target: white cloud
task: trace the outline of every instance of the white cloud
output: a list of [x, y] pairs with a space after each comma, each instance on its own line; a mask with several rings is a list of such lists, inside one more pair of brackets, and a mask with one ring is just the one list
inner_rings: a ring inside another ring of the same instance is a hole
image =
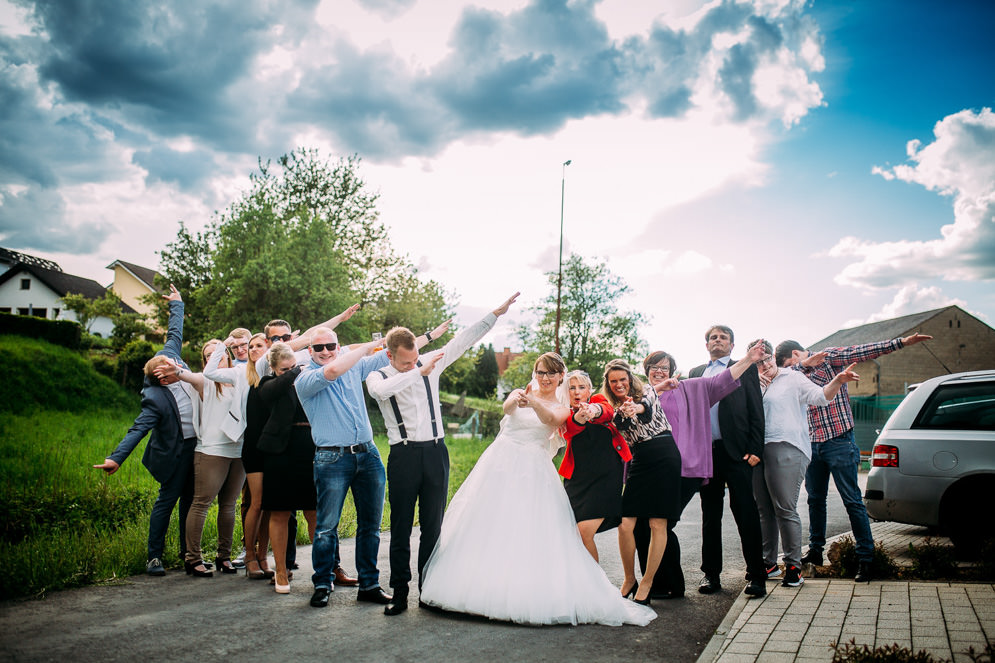
[[873, 314], [860, 324], [875, 322], [944, 307], [950, 305], [967, 306], [963, 300], [949, 297], [938, 286], [932, 286], [920, 288], [912, 285], [900, 288], [891, 301], [883, 307], [881, 311]]
[[909, 141], [907, 149], [910, 163], [887, 168], [875, 166], [871, 171], [887, 179], [919, 184], [930, 190], [953, 198], [954, 222], [940, 228], [941, 237], [925, 241], [909, 240], [873, 242], [850, 236], [842, 238], [828, 253], [834, 257], [855, 257], [859, 260], [846, 266], [835, 278], [838, 284], [872, 288], [881, 288], [912, 284], [927, 278], [970, 281], [995, 279], [995, 115], [988, 107], [978, 111], [964, 110], [944, 118], [935, 125], [933, 142], [924, 146], [918, 141]]

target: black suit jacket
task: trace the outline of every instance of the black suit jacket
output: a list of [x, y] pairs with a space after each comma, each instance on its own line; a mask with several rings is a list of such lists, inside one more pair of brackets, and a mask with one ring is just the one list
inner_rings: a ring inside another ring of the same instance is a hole
[[300, 373], [300, 367], [296, 367], [280, 376], [269, 375], [262, 378], [258, 387], [259, 403], [266, 411], [266, 418], [259, 435], [257, 448], [265, 453], [279, 454], [285, 451], [290, 439], [291, 427], [295, 420], [295, 415], [302, 409], [296, 391], [293, 386], [295, 379]]
[[[742, 460], [747, 453], [762, 457], [764, 441], [764, 417], [761, 391], [756, 365], [749, 367], [740, 379], [741, 386], [720, 401], [718, 413], [719, 424], [725, 449], [734, 460]], [[689, 377], [701, 377], [707, 365], [700, 365], [690, 370]], [[736, 360], [730, 359], [730, 365]]]

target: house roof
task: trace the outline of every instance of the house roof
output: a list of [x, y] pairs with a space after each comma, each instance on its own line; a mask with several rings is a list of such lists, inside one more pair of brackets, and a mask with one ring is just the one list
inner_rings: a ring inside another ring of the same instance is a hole
[[154, 281], [157, 271], [149, 268], [144, 267], [121, 260], [116, 260], [106, 267], [113, 270], [115, 266], [120, 265], [126, 270], [147, 286], [152, 291], [156, 291]]
[[[0, 276], [0, 285], [15, 278], [24, 272], [28, 272], [48, 287], [60, 297], [70, 293], [80, 294], [90, 299], [98, 299], [104, 296], [106, 289], [94, 280], [69, 274], [64, 272], [45, 268], [30, 264], [21, 263], [16, 265]], [[126, 313], [136, 313], [134, 309], [121, 301], [122, 311]]]
[[34, 265], [55, 271], [63, 271], [56, 262], [0, 247], [0, 262], [4, 262], [14, 264], [25, 264]]
[[882, 341], [896, 338], [908, 335], [916, 331], [923, 323], [939, 314], [952, 308], [956, 308], [962, 311], [959, 306], [948, 306], [942, 308], [908, 315], [841, 330], [811, 345], [806, 349], [816, 351], [829, 347], [842, 347]]

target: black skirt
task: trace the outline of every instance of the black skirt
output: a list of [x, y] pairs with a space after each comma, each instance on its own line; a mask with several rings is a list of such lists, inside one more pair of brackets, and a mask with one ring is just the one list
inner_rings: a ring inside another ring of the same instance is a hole
[[287, 448], [281, 454], [264, 454], [262, 509], [266, 510], [283, 511], [306, 510], [315, 510], [317, 499], [313, 471], [313, 459], [315, 451], [310, 428], [306, 426], [293, 426]]
[[571, 450], [575, 464], [572, 478], [564, 480], [564, 486], [577, 522], [604, 518], [598, 529], [599, 533], [616, 527], [621, 523], [623, 461], [614, 448], [611, 431], [602, 425], [589, 425], [571, 440]]
[[632, 448], [633, 458], [629, 465], [628, 478], [623, 492], [622, 507], [622, 516], [629, 517], [664, 518], [674, 521], [680, 517], [681, 507], [681, 456], [673, 437], [669, 431], [636, 444]]

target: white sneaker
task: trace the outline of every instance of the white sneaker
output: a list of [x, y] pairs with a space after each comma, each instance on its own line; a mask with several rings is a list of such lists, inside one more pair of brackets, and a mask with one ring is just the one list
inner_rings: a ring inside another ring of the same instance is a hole
[[231, 565], [235, 568], [240, 569], [245, 567], [245, 551], [243, 550], [235, 559], [231, 560]]

